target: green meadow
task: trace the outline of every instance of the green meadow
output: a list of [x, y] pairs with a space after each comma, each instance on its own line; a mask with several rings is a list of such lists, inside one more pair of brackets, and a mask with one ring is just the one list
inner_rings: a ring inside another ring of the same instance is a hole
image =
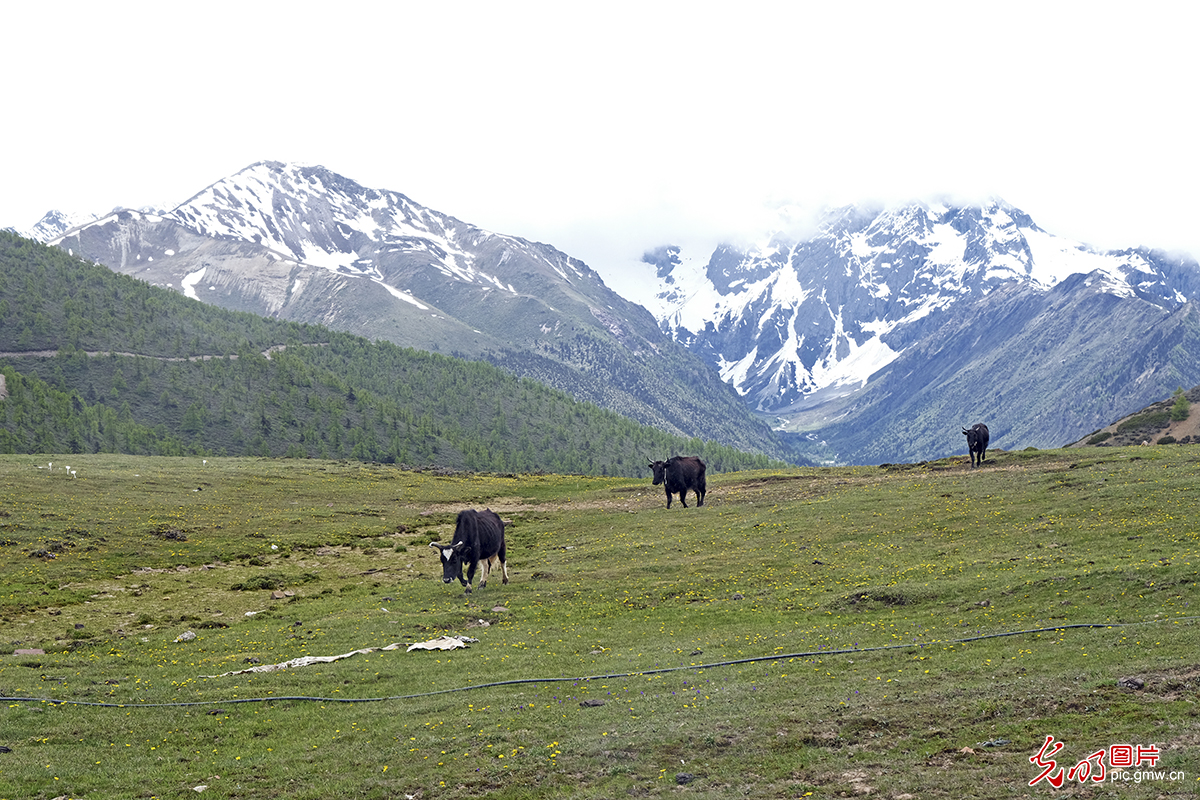
[[[72, 798], [817, 798], [1195, 797], [1200, 785], [1200, 601], [1199, 448], [1163, 446], [995, 453], [973, 471], [964, 457], [919, 464], [738, 472], [710, 475], [706, 506], [667, 509], [663, 493], [644, 479], [422, 472], [345, 461], [92, 455], [0, 457], [0, 800]], [[448, 541], [460, 508], [496, 509], [506, 521], [510, 581], [474, 590], [443, 584], [434, 540]], [[472, 640], [455, 650], [407, 649], [449, 635]]]

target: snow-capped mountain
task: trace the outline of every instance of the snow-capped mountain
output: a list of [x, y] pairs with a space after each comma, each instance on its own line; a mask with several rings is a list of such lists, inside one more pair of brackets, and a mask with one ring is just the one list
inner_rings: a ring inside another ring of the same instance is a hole
[[32, 227], [26, 230], [8, 229], [27, 238], [43, 242], [49, 242], [60, 237], [71, 229], [98, 219], [98, 215], [87, 213], [71, 213], [58, 210], [52, 210], [46, 214]]
[[397, 192], [368, 188], [325, 168], [266, 161], [257, 163], [208, 187], [174, 209], [157, 211], [120, 210], [50, 238], [51, 243], [120, 271], [216, 305], [328, 327], [420, 349], [486, 360], [637, 420], [676, 433], [782, 456], [779, 440], [703, 362], [663, 334], [649, 313], [612, 292], [589, 266], [551, 246], [485, 230], [423, 206]]
[[[478, 268], [487, 259], [476, 252], [482, 243], [520, 253], [569, 281], [593, 277], [586, 265], [555, 250], [510, 237], [484, 231], [418, 205], [402, 194], [367, 188], [323, 168], [261, 161], [211, 186], [171, 211], [118, 209], [87, 227], [91, 229], [112, 225], [128, 234], [143, 225], [174, 224], [200, 237], [222, 241], [254, 244], [264, 249], [270, 259], [292, 267], [317, 267], [339, 275], [365, 278], [376, 283], [395, 297], [419, 308], [424, 307], [410, 293], [392, 284], [405, 282], [388, 280], [406, 265], [418, 262], [453, 280], [518, 295], [517, 288]], [[129, 236], [116, 236], [113, 253], [122, 272], [139, 265], [142, 272], [158, 273], [153, 260], [178, 256], [173, 248], [156, 249]], [[290, 296], [306, 288], [302, 282], [292, 284], [287, 293], [268, 299], [268, 312], [277, 313]], [[205, 275], [195, 272], [185, 277], [180, 284], [191, 297]], [[61, 232], [41, 239], [68, 246], [82, 234]]]
[[707, 359], [758, 411], [774, 416], [784, 427], [792, 415], [862, 390], [872, 378], [937, 329], [949, 315], [958, 314], [1003, 286], [1023, 286], [1044, 294], [1070, 276], [1084, 274], [1092, 284], [1117, 297], [1140, 300], [1162, 310], [1174, 309], [1196, 294], [1198, 287], [1196, 265], [1142, 249], [1102, 253], [1046, 233], [1026, 214], [998, 199], [978, 207], [917, 203], [890, 209], [841, 208], [828, 214], [814, 237], [799, 242], [777, 237], [761, 247], [745, 250], [721, 247], [711, 254], [687, 254], [668, 246], [646, 254], [643, 260], [655, 268], [642, 296], [634, 298], [650, 309], [665, 330]]

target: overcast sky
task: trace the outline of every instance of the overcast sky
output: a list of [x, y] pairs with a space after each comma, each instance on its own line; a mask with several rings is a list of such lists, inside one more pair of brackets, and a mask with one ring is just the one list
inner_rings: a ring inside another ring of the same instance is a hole
[[210, 2], [199, 4], [89, 1], [9, 4], [0, 66], [5, 88], [0, 226], [30, 227], [48, 210], [105, 212], [116, 206], [173, 205], [256, 161], [271, 159], [323, 165], [369, 187], [399, 191], [424, 205], [491, 230], [554, 244], [609, 277], [651, 246], [759, 236], [779, 224], [799, 225], [821, 205], [948, 195], [969, 200], [999, 195], [1051, 232], [1103, 248], [1148, 245], [1200, 256], [1200, 160], [1195, 107], [1199, 84], [1194, 7], [1189, 3], [1003, 2], [521, 2]]

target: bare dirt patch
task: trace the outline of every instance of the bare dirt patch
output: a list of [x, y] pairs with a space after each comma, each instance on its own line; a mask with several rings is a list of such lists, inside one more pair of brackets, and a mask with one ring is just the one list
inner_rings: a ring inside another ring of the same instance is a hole
[[1144, 687], [1141, 691], [1158, 696], [1167, 701], [1175, 701], [1194, 698], [1200, 691], [1200, 665], [1178, 667], [1140, 676], [1144, 682]]

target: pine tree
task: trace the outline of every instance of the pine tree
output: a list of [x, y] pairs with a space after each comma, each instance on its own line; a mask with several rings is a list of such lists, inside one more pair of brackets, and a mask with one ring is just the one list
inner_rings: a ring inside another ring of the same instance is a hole
[[1180, 386], [1173, 394], [1175, 401], [1171, 411], [1171, 419], [1174, 421], [1182, 421], [1187, 419], [1190, 413], [1190, 403], [1187, 399], [1182, 388]]

